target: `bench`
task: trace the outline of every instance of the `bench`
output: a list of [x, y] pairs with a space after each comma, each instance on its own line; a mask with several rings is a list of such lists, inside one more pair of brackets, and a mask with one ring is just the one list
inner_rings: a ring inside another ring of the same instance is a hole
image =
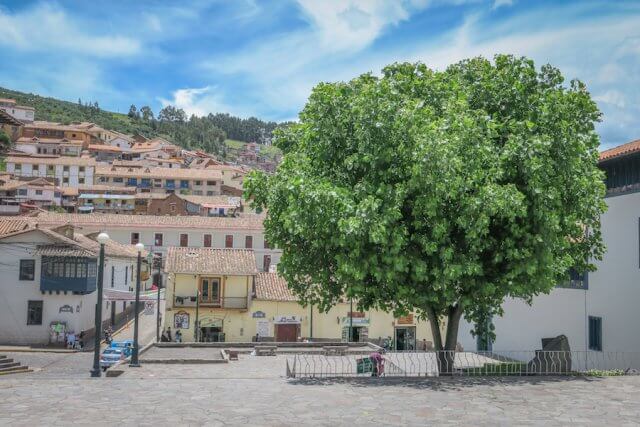
[[344, 356], [348, 350], [348, 346], [344, 346], [340, 345], [342, 346], [324, 346], [323, 349], [324, 355]]
[[257, 356], [276, 356], [277, 346], [257, 346], [254, 348]]

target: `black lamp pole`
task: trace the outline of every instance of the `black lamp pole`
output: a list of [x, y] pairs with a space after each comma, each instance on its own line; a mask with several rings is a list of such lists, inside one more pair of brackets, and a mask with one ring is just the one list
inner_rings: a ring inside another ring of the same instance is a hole
[[100, 356], [100, 348], [102, 328], [101, 329], [102, 321], [102, 311], [103, 289], [104, 243], [100, 243], [99, 263], [97, 273], [98, 274], [97, 281], [97, 299], [95, 315], [94, 346], [94, 354], [93, 369], [91, 372], [91, 377], [101, 377], [101, 371], [99, 362]]
[[140, 367], [138, 358], [139, 354], [139, 337], [138, 333], [139, 317], [140, 292], [141, 272], [141, 250], [138, 248], [137, 265], [136, 283], [135, 306], [134, 335], [134, 341], [133, 345], [131, 362], [129, 366], [132, 367]]
[[160, 291], [162, 279], [161, 272], [161, 258], [154, 257], [153, 259], [157, 264], [158, 270], [156, 287], [157, 285], [157, 303], [156, 310], [157, 308], [156, 320], [157, 324], [156, 331], [156, 341], [160, 343], [160, 328], [161, 324], [160, 313]]

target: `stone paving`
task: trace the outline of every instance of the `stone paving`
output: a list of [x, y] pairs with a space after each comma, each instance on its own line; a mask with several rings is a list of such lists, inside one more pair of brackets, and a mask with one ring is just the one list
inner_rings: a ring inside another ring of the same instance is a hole
[[[74, 359], [88, 355], [62, 355], [62, 360], [46, 355], [27, 363], [34, 364], [43, 357], [54, 360], [39, 373], [0, 377], [0, 425], [207, 425], [250, 425], [265, 426], [323, 425], [330, 426], [355, 425], [419, 425], [434, 424], [457, 425], [637, 425], [640, 419], [640, 376], [597, 378], [579, 378], [575, 377], [422, 379], [289, 380], [284, 377], [284, 357], [242, 357], [239, 361], [226, 364], [182, 365], [148, 365], [135, 369], [131, 368], [119, 378], [90, 379], [88, 375], [89, 360]], [[71, 367], [81, 362], [83, 366], [77, 373]], [[52, 369], [65, 375], [51, 375]]]

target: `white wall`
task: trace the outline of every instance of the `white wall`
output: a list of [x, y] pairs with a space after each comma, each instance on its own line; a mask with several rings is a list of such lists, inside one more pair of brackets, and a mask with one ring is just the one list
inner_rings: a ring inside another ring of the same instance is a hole
[[[601, 225], [603, 239], [607, 249], [602, 261], [596, 263], [597, 271], [588, 274], [588, 290], [566, 289], [555, 289], [548, 295], [542, 295], [535, 298], [531, 307], [522, 302], [511, 299], [504, 303], [504, 317], [493, 319], [496, 330], [496, 340], [493, 345], [493, 351], [524, 350], [541, 349], [540, 339], [564, 334], [568, 336], [572, 350], [588, 350], [588, 316], [602, 317], [602, 351], [640, 352], [640, 261], [640, 193], [605, 198], [609, 210], [602, 216]], [[470, 334], [471, 325], [463, 321], [458, 338], [466, 349], [475, 350], [477, 341]]]
[[[33, 255], [37, 244], [52, 243], [51, 239], [36, 231], [3, 239], [0, 245], [0, 270], [2, 277], [0, 281], [0, 344], [48, 344], [50, 336], [50, 322], [66, 322], [69, 329], [78, 333], [82, 330], [90, 329], [94, 326], [97, 292], [85, 295], [75, 295], [71, 292], [57, 294], [40, 291], [41, 256]], [[106, 258], [104, 282], [105, 289], [111, 288], [110, 279], [111, 265], [115, 266], [116, 276], [114, 288], [128, 291], [132, 281], [124, 283], [124, 265], [131, 267], [135, 265], [135, 261], [124, 259]], [[28, 300], [43, 301], [42, 325], [27, 325]], [[36, 259], [34, 281], [19, 281], [19, 271], [20, 259]], [[104, 300], [102, 317], [103, 321], [111, 317], [111, 309]], [[60, 308], [66, 305], [72, 306], [73, 312], [60, 312]], [[122, 302], [116, 302], [116, 314], [123, 311]]]

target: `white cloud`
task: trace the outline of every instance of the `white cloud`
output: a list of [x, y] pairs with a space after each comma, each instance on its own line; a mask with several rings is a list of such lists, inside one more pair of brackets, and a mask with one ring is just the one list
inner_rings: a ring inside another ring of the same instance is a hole
[[610, 89], [599, 95], [593, 96], [593, 99], [597, 101], [602, 102], [613, 105], [620, 108], [625, 108], [626, 104], [625, 95], [621, 92], [614, 89]]
[[494, 2], [492, 8], [494, 10], [504, 6], [508, 7], [513, 5], [513, 0], [494, 0]]
[[172, 99], [158, 98], [163, 107], [170, 105], [183, 109], [187, 115], [204, 116], [210, 113], [222, 112], [229, 113], [241, 116], [248, 116], [243, 111], [239, 111], [237, 107], [233, 107], [225, 103], [223, 95], [217, 91], [217, 87], [211, 86], [207, 86], [199, 88], [184, 88], [176, 90], [172, 93]]
[[427, 2], [423, 1], [375, 0], [297, 0], [305, 15], [313, 27], [322, 47], [328, 50], [358, 50], [367, 46], [382, 34], [385, 29], [409, 18], [411, 9], [426, 7]]
[[96, 28], [87, 25], [82, 19], [73, 19], [67, 15], [65, 11], [51, 4], [39, 3], [34, 7], [12, 14], [0, 8], [0, 45], [15, 50], [49, 52], [53, 50], [57, 53], [76, 53], [94, 57], [115, 57], [135, 55], [141, 51], [141, 44], [137, 40], [119, 35], [102, 35], [90, 33]]

